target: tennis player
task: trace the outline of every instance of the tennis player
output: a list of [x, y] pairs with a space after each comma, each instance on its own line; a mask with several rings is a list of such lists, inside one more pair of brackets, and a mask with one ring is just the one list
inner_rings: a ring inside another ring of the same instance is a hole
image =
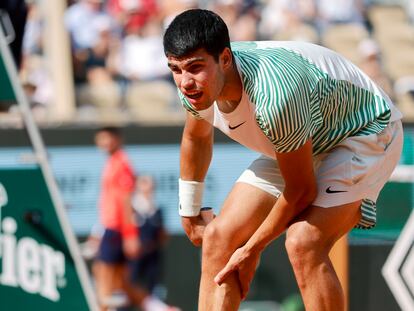
[[[230, 44], [227, 26], [219, 16], [208, 10], [195, 9], [183, 12], [174, 19], [164, 34], [164, 50], [184, 107], [188, 112], [181, 145], [179, 191], [180, 213], [184, 230], [195, 245], [202, 245], [202, 269], [198, 311], [238, 310], [240, 301], [246, 297], [261, 253], [268, 244], [286, 231], [286, 249], [307, 310], [344, 310], [343, 292], [328, 255], [335, 242], [354, 227], [370, 229], [376, 224], [376, 200], [381, 190], [398, 162], [402, 147], [401, 115], [387, 95], [353, 64], [331, 50], [313, 44], [294, 42], [237, 42]], [[217, 127], [235, 141], [262, 154], [240, 176], [226, 199], [218, 216], [207, 225], [200, 214], [205, 177], [211, 160], [213, 147], [213, 127]]]

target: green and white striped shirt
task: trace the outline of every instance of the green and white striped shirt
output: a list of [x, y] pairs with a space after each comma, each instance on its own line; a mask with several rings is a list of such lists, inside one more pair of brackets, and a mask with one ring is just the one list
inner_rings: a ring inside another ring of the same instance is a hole
[[282, 153], [296, 150], [303, 145], [308, 139], [312, 138], [314, 156], [327, 151], [348, 137], [366, 135], [381, 132], [389, 122], [402, 118], [400, 112], [396, 110], [388, 96], [354, 65], [336, 53], [323, 47], [307, 43], [295, 42], [236, 42], [232, 44], [232, 50], [242, 79], [244, 91], [242, 99], [236, 110], [229, 114], [222, 113], [216, 104], [203, 111], [196, 111], [180, 93], [184, 107], [198, 118], [204, 118], [232, 138], [250, 148], [274, 158], [274, 151]]

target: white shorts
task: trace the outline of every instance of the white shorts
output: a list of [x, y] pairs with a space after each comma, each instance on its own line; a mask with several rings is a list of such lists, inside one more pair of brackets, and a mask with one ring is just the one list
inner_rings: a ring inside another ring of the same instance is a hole
[[[398, 120], [389, 124], [381, 133], [347, 138], [328, 152], [315, 156], [314, 165], [318, 188], [318, 194], [312, 205], [326, 208], [333, 207], [362, 200], [361, 208], [362, 216], [357, 227], [366, 229], [374, 227], [376, 223], [376, 201], [380, 192], [398, 163], [401, 155], [403, 140], [402, 122]], [[237, 181], [247, 183], [259, 188], [277, 197], [283, 192], [285, 185], [276, 160], [265, 156], [260, 156], [244, 171]]]

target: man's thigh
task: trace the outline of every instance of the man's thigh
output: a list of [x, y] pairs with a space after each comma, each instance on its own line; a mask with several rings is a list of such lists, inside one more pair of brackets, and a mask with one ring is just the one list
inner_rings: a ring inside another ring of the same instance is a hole
[[293, 238], [302, 240], [302, 245], [308, 243], [310, 247], [318, 247], [329, 250], [339, 238], [354, 228], [361, 218], [361, 200], [355, 202], [327, 208], [315, 206], [311, 206], [306, 209], [292, 222], [287, 231], [287, 239]]
[[123, 264], [126, 262], [126, 258], [124, 254], [122, 244], [123, 246], [121, 232], [109, 229], [105, 229], [105, 230], [100, 243], [98, 255], [98, 259], [104, 263], [113, 265], [118, 264]]
[[265, 219], [276, 202], [277, 198], [274, 196], [256, 187], [246, 183], [241, 182], [237, 182], [227, 197], [219, 214], [210, 224], [213, 229], [215, 235], [219, 235], [221, 241], [227, 246], [229, 251], [237, 248], [244, 244], [253, 234]]

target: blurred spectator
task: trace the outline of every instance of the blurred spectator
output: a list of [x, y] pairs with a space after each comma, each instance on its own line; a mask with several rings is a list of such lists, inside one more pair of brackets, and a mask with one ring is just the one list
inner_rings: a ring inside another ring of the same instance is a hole
[[0, 14], [3, 31], [9, 27], [4, 27], [4, 23], [11, 22], [12, 29], [10, 30], [14, 36], [13, 40], [10, 45], [11, 49], [17, 68], [20, 68], [21, 58], [22, 44], [27, 14], [27, 9], [26, 5], [25, 0], [0, 0]]
[[39, 11], [40, 10], [38, 6], [34, 0], [27, 1], [27, 11], [28, 9], [27, 17], [23, 39], [23, 55], [42, 54], [43, 50], [42, 34], [43, 32], [43, 21], [41, 15]]
[[79, 50], [91, 48], [97, 44], [99, 37], [103, 24], [106, 24], [111, 30], [114, 29], [115, 25], [113, 21], [110, 17], [102, 8], [103, 0], [79, 0], [79, 1], [70, 6], [65, 13], [65, 24], [71, 36], [72, 42], [72, 46], [75, 52]]
[[257, 26], [259, 18], [259, 13], [257, 9], [257, 4], [255, 0], [215, 0], [210, 8], [221, 16], [228, 26], [231, 40], [234, 41], [254, 41], [257, 37]]
[[111, 33], [111, 27], [107, 20], [100, 20], [96, 24], [97, 37], [94, 43], [89, 47], [75, 51], [74, 52], [74, 72], [77, 82], [82, 82], [86, 81], [94, 83], [93, 72], [89, 77], [89, 71], [92, 71], [97, 68], [108, 69], [108, 75], [110, 75], [111, 66], [108, 62], [112, 49], [112, 45], [116, 45], [116, 39]]
[[314, 20], [316, 13], [316, 8], [313, 0], [269, 0], [262, 11], [262, 18], [260, 24], [260, 34], [262, 39], [285, 40], [295, 40], [313, 42], [318, 42], [318, 37], [316, 31], [313, 27]]
[[131, 80], [136, 80], [147, 81], [151, 80], [169, 78], [170, 74], [164, 54], [162, 42], [162, 29], [160, 23], [154, 19], [150, 19], [145, 25], [137, 26], [130, 25], [130, 26], [126, 28], [126, 35], [122, 41], [118, 57], [119, 73], [124, 77]]
[[159, 0], [160, 16], [162, 20], [163, 24], [163, 29], [166, 29], [167, 27], [174, 18], [175, 16], [184, 11], [188, 9], [194, 8], [198, 8], [199, 6], [199, 1], [197, 0]]
[[410, 0], [406, 0], [406, 10], [409, 17], [412, 23], [414, 24], [414, 1]]
[[[232, 41], [257, 40], [290, 40], [320, 43], [344, 55], [356, 63], [391, 96], [390, 76], [394, 78], [396, 68], [388, 66], [388, 57], [384, 59], [387, 71], [382, 70], [379, 48], [361, 40], [369, 38], [364, 19], [365, 10], [369, 10], [373, 2], [364, 0], [201, 0], [66, 0], [69, 5], [66, 11], [64, 21], [71, 37], [74, 72], [78, 109], [77, 120], [112, 122], [123, 122], [134, 121], [144, 123], [170, 124], [182, 122], [183, 118], [177, 102], [176, 94], [162, 49], [162, 31], [176, 15], [189, 8], [206, 7], [217, 12], [227, 21]], [[42, 34], [44, 25], [38, 1], [27, 0], [28, 18], [24, 37], [21, 76], [27, 94], [37, 116], [43, 117], [53, 99], [52, 82], [43, 52]], [[0, 9], [7, 7], [10, 12], [22, 12], [22, 0], [0, 0]], [[414, 20], [414, 1], [404, 0], [405, 12]], [[376, 36], [382, 50], [384, 44]], [[15, 23], [19, 20], [17, 16], [11, 20]], [[397, 68], [407, 69], [405, 64]]]
[[97, 112], [102, 113], [98, 116], [106, 116], [110, 115], [115, 117], [121, 103], [122, 96], [120, 87], [114, 78], [117, 72], [115, 64], [115, 53], [119, 47], [119, 39], [115, 34], [113, 30], [113, 25], [109, 19], [97, 19], [94, 25], [97, 32], [97, 37], [94, 43], [89, 47], [74, 51], [73, 56], [73, 62], [75, 81], [77, 85], [77, 101], [80, 108], [79, 112], [83, 116], [88, 113], [92, 113], [92, 117], [96, 115]]
[[322, 32], [329, 26], [333, 24], [353, 23], [358, 24], [362, 24], [364, 20], [363, 18], [364, 12], [363, 0], [334, 0], [336, 1], [328, 0], [316, 0], [317, 14], [317, 22], [319, 27]]
[[27, 3], [28, 14], [23, 38], [22, 55], [22, 62], [20, 70], [20, 76], [23, 86], [36, 120], [41, 121], [46, 119], [48, 106], [53, 102], [53, 87], [43, 49], [43, 31], [44, 25], [39, 6], [34, 0], [29, 0]]
[[156, 16], [158, 9], [156, 0], [107, 0], [106, 8], [108, 13], [115, 19], [120, 26], [122, 30], [130, 28], [138, 29], [142, 27], [147, 23], [149, 19], [153, 18]]
[[325, 46], [341, 54], [354, 63], [358, 62], [360, 58], [358, 47], [361, 42], [369, 37], [369, 33], [364, 19], [365, 11], [363, 4], [363, 0], [340, 0], [336, 1], [320, 0], [316, 0], [317, 10], [316, 24], [321, 36], [321, 43]]
[[162, 248], [167, 240], [168, 236], [163, 223], [162, 211], [156, 205], [154, 201], [154, 192], [155, 188], [154, 181], [151, 176], [139, 176], [137, 183], [137, 190], [133, 198], [133, 206], [135, 210], [137, 219], [137, 223], [140, 230], [140, 238], [142, 250], [139, 258], [131, 263], [131, 276], [133, 281], [142, 285], [152, 294], [154, 289], [159, 283], [161, 277], [162, 259]]
[[23, 69], [20, 74], [24, 89], [33, 113], [36, 120], [41, 121], [46, 120], [48, 111], [48, 107], [52, 104], [54, 99], [52, 82], [47, 67], [46, 60], [41, 55], [32, 55], [32, 56], [25, 58]]
[[380, 50], [378, 44], [374, 40], [370, 39], [366, 39], [360, 42], [358, 47], [358, 51], [360, 56], [359, 67], [379, 86], [386, 92], [388, 96], [393, 99], [394, 95], [391, 83], [389, 78], [385, 74], [383, 70], [380, 56]]
[[129, 113], [129, 116], [140, 122], [158, 122], [155, 120], [175, 120], [175, 115], [181, 111], [177, 98], [176, 88], [172, 82], [171, 77], [164, 54], [162, 42], [162, 28], [159, 19], [152, 18], [146, 22], [146, 24], [140, 27], [132, 26], [125, 28], [126, 34], [121, 43], [116, 59], [117, 68], [119, 76], [126, 81], [123, 101]]

